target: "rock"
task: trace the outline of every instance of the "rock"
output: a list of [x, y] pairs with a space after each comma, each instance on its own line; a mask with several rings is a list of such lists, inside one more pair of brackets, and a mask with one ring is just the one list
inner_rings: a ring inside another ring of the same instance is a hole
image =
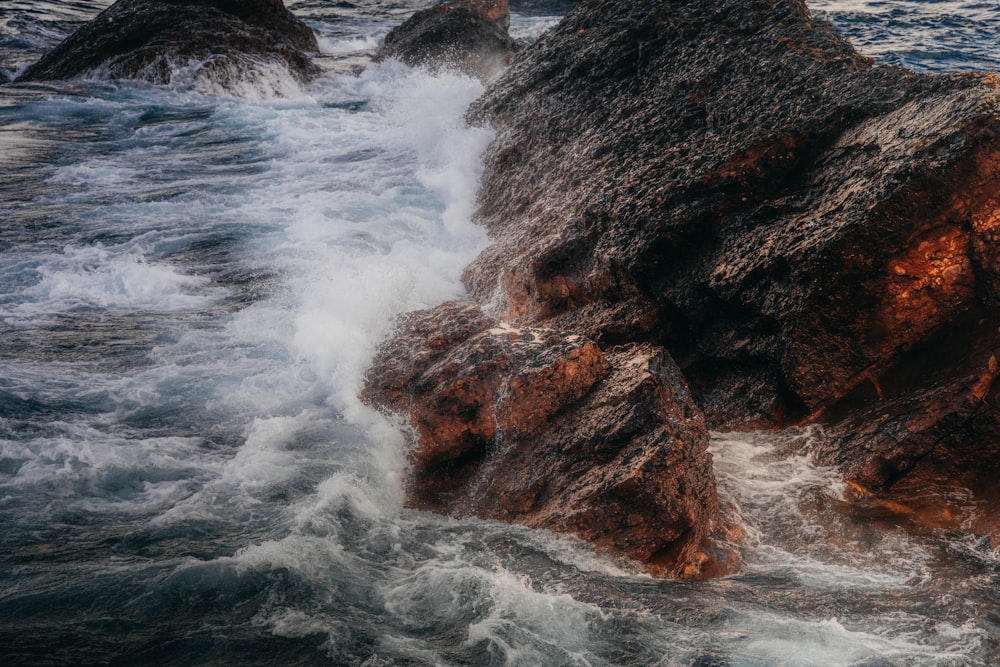
[[938, 334], [932, 341], [907, 355], [885, 373], [857, 387], [822, 417], [829, 425], [831, 439], [820, 445], [821, 460], [840, 465], [858, 490], [880, 494], [901, 479], [914, 475], [935, 483], [944, 479], [990, 495], [1000, 469], [1000, 457], [993, 456], [1000, 441], [1000, 423], [996, 418], [995, 406], [1000, 405], [1000, 383], [995, 382], [1000, 369], [1000, 344], [996, 341], [1000, 318], [995, 314], [980, 320], [962, 321]]
[[508, 35], [509, 17], [508, 0], [456, 0], [417, 12], [409, 19], [388, 34], [376, 56], [377, 60], [394, 58], [414, 67], [426, 67], [431, 69], [452, 68], [487, 81], [499, 74], [509, 63], [518, 46]]
[[[712, 429], [760, 428], [821, 421], [840, 434], [827, 456], [870, 483], [889, 484], [933, 450], [955, 461], [998, 451], [990, 353], [998, 344], [996, 327], [978, 327], [975, 343], [943, 332], [997, 318], [1000, 239], [1000, 81], [992, 74], [928, 75], [872, 65], [797, 0], [707, 0], [695, 3], [663, 3], [656, 0], [596, 0], [585, 3], [523, 52], [469, 112], [471, 121], [492, 123], [498, 134], [488, 153], [478, 216], [495, 240], [466, 272], [466, 283], [476, 302], [503, 303], [501, 317], [514, 324], [576, 331], [604, 345], [648, 342], [665, 347], [678, 362]], [[883, 399], [867, 387], [894, 387]], [[865, 437], [856, 432], [861, 423], [874, 424]]]
[[414, 429], [413, 476], [409, 489], [410, 505], [445, 513], [471, 514], [577, 534], [614, 553], [628, 555], [656, 573], [698, 578], [730, 567], [729, 554], [714, 548], [710, 536], [721, 524], [704, 420], [673, 361], [663, 350], [647, 344], [615, 347], [603, 352], [592, 342], [578, 335], [537, 328], [515, 328], [487, 317], [476, 307], [449, 303], [404, 317], [397, 336], [381, 348], [369, 372], [363, 399], [384, 409], [407, 414]]
[[313, 32], [287, 10], [281, 0], [119, 0], [26, 70], [16, 81], [23, 82], [68, 79], [100, 71], [113, 78], [140, 79], [162, 84], [170, 82], [177, 68], [196, 64], [199, 71], [223, 84], [249, 70], [270, 63], [279, 64], [302, 82], [320, 73], [308, 54], [319, 50]]

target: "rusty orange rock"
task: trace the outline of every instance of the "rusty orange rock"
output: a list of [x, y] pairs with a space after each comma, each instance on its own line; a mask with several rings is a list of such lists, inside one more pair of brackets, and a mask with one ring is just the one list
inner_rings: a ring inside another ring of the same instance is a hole
[[721, 523], [703, 416], [694, 404], [676, 365], [663, 350], [650, 345], [617, 346], [603, 352], [587, 338], [548, 329], [515, 327], [488, 319], [476, 308], [451, 303], [405, 316], [395, 337], [381, 348], [368, 376], [363, 399], [384, 409], [405, 413], [414, 427], [413, 476], [409, 488], [410, 505], [441, 512], [480, 515], [579, 535], [614, 553], [631, 557], [657, 574], [694, 577], [731, 568], [735, 556], [715, 546], [711, 537]]

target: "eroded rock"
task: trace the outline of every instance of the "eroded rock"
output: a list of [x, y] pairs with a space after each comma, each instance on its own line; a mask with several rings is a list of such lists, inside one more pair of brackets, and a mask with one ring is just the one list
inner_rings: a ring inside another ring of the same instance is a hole
[[508, 35], [509, 17], [509, 0], [454, 0], [420, 11], [388, 34], [377, 54], [377, 59], [393, 58], [415, 67], [426, 67], [433, 70], [453, 68], [486, 81], [496, 77], [509, 63], [519, 45]]
[[[870, 496], [903, 480], [960, 485], [999, 500], [1000, 422], [996, 414], [1000, 308], [1000, 80], [988, 74], [925, 75], [871, 64], [796, 0], [708, 0], [691, 4], [650, 0], [591, 0], [526, 49], [470, 110], [470, 120], [491, 123], [498, 134], [487, 155], [478, 215], [495, 240], [466, 271], [465, 282], [476, 302], [500, 306], [505, 331], [554, 330], [553, 355], [574, 335], [599, 347], [608, 370], [596, 372], [591, 386], [511, 437], [495, 416], [481, 421], [482, 408], [500, 398], [525, 361], [489, 338], [502, 328], [469, 314], [475, 330], [433, 360], [418, 344], [397, 354], [403, 365], [416, 361], [387, 407], [409, 412], [419, 437], [413, 501], [438, 511], [464, 511], [577, 533], [667, 574], [690, 573], [716, 560], [703, 549], [721, 523], [700, 411], [688, 400], [684, 376], [712, 428], [769, 428], [820, 421], [829, 437], [817, 454], [841, 466], [857, 493]], [[446, 311], [425, 313], [425, 335], [449, 320]], [[477, 338], [486, 355], [476, 358], [464, 345]], [[877, 507], [906, 508], [892, 499], [875, 497]], [[437, 428], [440, 417], [465, 429]]]
[[224, 86], [249, 70], [276, 63], [303, 82], [320, 73], [308, 54], [319, 49], [311, 30], [287, 10], [281, 0], [119, 0], [69, 37], [20, 76], [18, 82], [68, 79], [100, 73], [111, 78], [141, 79], [160, 84], [170, 83], [179, 68], [194, 69]]
[[444, 513], [473, 514], [576, 534], [615, 553], [628, 555], [658, 574], [698, 577], [730, 567], [729, 554], [714, 548], [709, 536], [721, 525], [704, 421], [674, 363], [664, 351], [648, 344], [614, 347], [605, 352], [582, 336], [538, 328], [515, 328], [484, 316], [477, 307], [451, 303], [404, 317], [397, 336], [381, 349], [368, 375], [364, 399], [387, 410], [407, 414], [415, 431], [414, 470], [409, 495], [411, 505]]
[[[995, 422], [995, 410], [963, 387], [978, 377], [989, 392], [988, 353], [967, 369], [957, 342], [941, 337], [950, 327], [997, 316], [1000, 204], [1000, 81], [986, 74], [925, 75], [871, 64], [796, 0], [711, 0], [695, 3], [601, 0], [583, 4], [526, 50], [474, 106], [469, 117], [494, 125], [498, 136], [488, 153], [479, 216], [496, 240], [466, 272], [466, 284], [477, 301], [505, 301], [503, 316], [513, 322], [586, 332], [594, 341], [649, 342], [664, 346], [679, 363], [712, 428], [767, 428], [819, 420], [836, 425], [849, 414], [832, 408], [870, 385], [902, 383], [897, 400], [872, 395], [861, 420], [876, 419], [868, 444], [841, 438], [849, 473], [888, 484], [897, 474], [873, 470], [907, 469], [945, 433], [957, 449], [984, 447], [965, 424]], [[919, 410], [927, 425], [902, 427], [909, 410]], [[984, 328], [979, 345], [997, 347], [997, 330]], [[935, 364], [916, 363], [940, 347]], [[984, 445], [992, 457], [1000, 446], [994, 438]]]

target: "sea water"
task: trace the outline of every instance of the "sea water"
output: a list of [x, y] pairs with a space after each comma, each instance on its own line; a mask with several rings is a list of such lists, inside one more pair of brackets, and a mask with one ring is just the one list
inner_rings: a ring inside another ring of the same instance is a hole
[[[841, 477], [808, 458], [814, 432], [714, 436], [712, 448], [721, 494], [739, 513], [748, 531], [738, 575], [698, 584], [655, 580], [571, 537], [483, 520], [443, 517], [402, 507], [407, 461], [403, 425], [363, 406], [357, 398], [369, 360], [399, 313], [463, 296], [460, 273], [489, 240], [472, 221], [482, 157], [492, 131], [465, 125], [462, 112], [483, 90], [479, 82], [450, 72], [433, 75], [392, 62], [372, 66], [368, 59], [384, 34], [425, 2], [303, 0], [286, 3], [318, 33], [324, 77], [304, 86], [273, 66], [222, 86], [196, 76], [196, 63], [179, 63], [168, 87], [101, 79], [0, 87], [0, 665], [692, 665], [707, 666], [822, 665], [990, 665], [1000, 663], [1000, 557], [987, 541], [945, 531], [914, 531], [891, 517], [862, 516], [844, 501]], [[925, 71], [1000, 67], [1000, 12], [994, 3], [822, 0], [812, 7], [874, 57]], [[8, 0], [0, 6], [0, 71], [13, 76], [110, 3], [106, 0]], [[556, 21], [569, 5], [514, 1], [513, 32], [530, 40]]]

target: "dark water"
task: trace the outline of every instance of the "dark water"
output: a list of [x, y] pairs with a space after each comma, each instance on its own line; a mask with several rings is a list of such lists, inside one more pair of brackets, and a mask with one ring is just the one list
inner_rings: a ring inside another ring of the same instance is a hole
[[[279, 70], [265, 68], [226, 90], [179, 67], [171, 87], [96, 80], [0, 88], [0, 664], [7, 665], [881, 665], [1000, 665], [1000, 558], [988, 542], [941, 531], [913, 532], [895, 516], [859, 515], [844, 504], [839, 476], [808, 461], [809, 433], [762, 437], [716, 435], [713, 447], [720, 486], [744, 517], [749, 535], [739, 575], [702, 584], [653, 581], [567, 537], [489, 522], [433, 516], [400, 507], [406, 455], [398, 426], [367, 410], [356, 398], [366, 363], [396, 314], [461, 295], [460, 272], [487, 241], [470, 221], [483, 151], [491, 133], [463, 126], [462, 112], [482, 86], [458, 75], [431, 76], [391, 63], [358, 71], [382, 36], [420, 2], [289, 2], [320, 36], [328, 75], [304, 89]], [[813, 7], [876, 57], [927, 71], [998, 67], [999, 14], [995, 4], [951, 2], [822, 2]], [[0, 6], [0, 71], [15, 74], [108, 2], [9, 0]], [[515, 3], [514, 30], [528, 38], [556, 20], [565, 5]], [[990, 510], [967, 503], [968, 516]]]

